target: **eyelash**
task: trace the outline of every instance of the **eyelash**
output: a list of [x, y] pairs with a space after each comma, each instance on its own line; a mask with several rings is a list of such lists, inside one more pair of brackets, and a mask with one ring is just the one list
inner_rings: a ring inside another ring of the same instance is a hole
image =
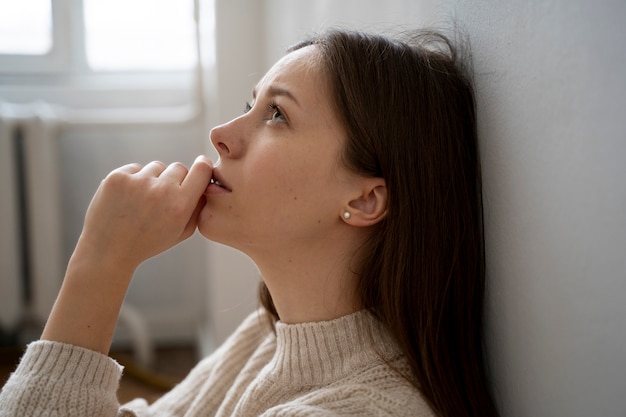
[[[275, 121], [274, 117], [277, 113], [281, 121], [286, 121], [286, 119], [283, 112], [279, 106], [273, 102], [270, 102], [267, 107], [268, 113], [272, 114], [270, 121]], [[252, 108], [251, 104], [248, 102], [245, 103], [244, 113], [248, 113]]]

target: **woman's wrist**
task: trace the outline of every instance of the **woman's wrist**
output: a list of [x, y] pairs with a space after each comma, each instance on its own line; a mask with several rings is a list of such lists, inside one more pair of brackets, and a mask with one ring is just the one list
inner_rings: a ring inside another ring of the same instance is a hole
[[97, 256], [81, 257], [78, 248], [68, 265], [67, 271], [59, 294], [43, 332], [41, 338], [45, 340], [57, 341], [83, 347], [106, 354], [109, 350], [122, 303], [134, 272], [134, 268], [124, 264], [120, 264], [97, 258]]

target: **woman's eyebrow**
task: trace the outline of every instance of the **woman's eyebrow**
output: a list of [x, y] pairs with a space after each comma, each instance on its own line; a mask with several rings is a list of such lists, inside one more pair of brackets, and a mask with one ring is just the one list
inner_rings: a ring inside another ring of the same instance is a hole
[[[267, 95], [270, 97], [283, 96], [288, 98], [294, 102], [297, 106], [301, 108], [300, 104], [293, 94], [288, 90], [284, 88], [273, 85], [270, 85], [267, 89]], [[257, 93], [257, 87], [254, 87], [252, 94], [253, 99], [256, 99]]]

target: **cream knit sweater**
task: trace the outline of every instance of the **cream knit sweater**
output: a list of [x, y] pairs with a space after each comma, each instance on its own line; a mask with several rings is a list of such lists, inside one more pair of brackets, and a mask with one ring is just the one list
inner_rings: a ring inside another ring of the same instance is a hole
[[368, 312], [362, 311], [331, 321], [290, 325], [278, 322], [273, 333], [267, 323], [266, 313], [259, 311], [249, 316], [232, 336], [213, 354], [199, 363], [180, 384], [152, 405], [139, 398], [121, 407], [115, 397], [122, 369], [115, 361], [104, 355], [81, 348], [54, 342], [42, 341], [31, 343], [17, 368], [0, 392], [0, 416], [24, 417], [33, 416], [140, 416], [264, 416], [434, 416], [419, 393], [390, 366], [406, 372], [407, 366], [392, 340]]

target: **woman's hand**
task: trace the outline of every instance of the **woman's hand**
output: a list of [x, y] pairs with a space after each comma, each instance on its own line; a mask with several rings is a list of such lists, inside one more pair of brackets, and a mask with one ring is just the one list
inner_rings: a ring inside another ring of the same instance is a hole
[[204, 157], [199, 157], [189, 170], [179, 162], [167, 166], [160, 162], [152, 162], [143, 167], [138, 164], [126, 165], [111, 172], [102, 182], [94, 196], [87, 212], [83, 229], [77, 248], [83, 256], [96, 255], [101, 261], [114, 262], [134, 269], [143, 261], [164, 251], [191, 236], [195, 232], [198, 215], [205, 203], [204, 193], [212, 175], [212, 169], [210, 161]]
[[204, 157], [199, 157], [189, 170], [179, 163], [167, 166], [156, 161], [143, 167], [137, 164], [126, 165], [114, 171], [103, 180], [88, 208], [82, 233], [68, 266], [60, 292], [43, 332], [41, 339], [68, 343], [104, 353], [108, 353], [121, 306], [135, 269], [145, 260], [171, 247], [192, 235], [196, 227], [198, 215], [205, 203], [204, 193], [212, 175], [212, 164]]

